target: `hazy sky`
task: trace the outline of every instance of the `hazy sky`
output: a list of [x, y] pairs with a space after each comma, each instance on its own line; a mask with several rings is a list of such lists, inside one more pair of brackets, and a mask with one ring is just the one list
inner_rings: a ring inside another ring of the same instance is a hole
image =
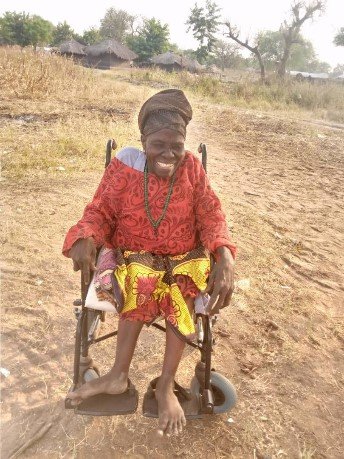
[[[195, 5], [196, 0], [177, 0], [173, 2], [168, 2], [161, 0], [98, 0], [89, 2], [74, 0], [0, 0], [0, 16], [6, 11], [26, 12], [39, 15], [55, 24], [66, 20], [76, 32], [81, 33], [92, 26], [99, 27], [100, 21], [104, 16], [107, 9], [111, 7], [124, 10], [131, 14], [143, 16], [149, 18], [153, 17], [169, 25], [171, 43], [176, 43], [181, 49], [196, 48], [197, 43], [193, 38], [191, 33], [187, 33], [185, 24], [191, 9]], [[241, 27], [243, 39], [248, 35], [252, 37], [257, 31], [266, 29], [277, 30], [283, 19], [287, 17], [290, 5], [292, 0], [214, 0], [221, 9], [221, 18], [230, 19], [232, 23]], [[344, 47], [334, 47], [333, 38], [340, 27], [344, 27], [344, 0], [327, 0], [326, 12], [312, 22], [308, 21], [304, 26], [302, 30], [303, 35], [312, 42], [319, 59], [328, 62], [332, 67], [339, 63], [344, 64]], [[205, 0], [198, 0], [196, 4], [200, 6], [205, 4]]]

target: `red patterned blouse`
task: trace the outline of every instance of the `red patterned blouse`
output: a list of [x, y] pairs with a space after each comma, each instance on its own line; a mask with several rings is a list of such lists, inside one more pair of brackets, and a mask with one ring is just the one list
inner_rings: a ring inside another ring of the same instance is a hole
[[[98, 246], [117, 247], [134, 251], [144, 250], [161, 255], [178, 255], [189, 251], [202, 244], [213, 253], [219, 246], [227, 246], [235, 257], [236, 248], [230, 239], [225, 219], [219, 199], [211, 188], [201, 163], [192, 153], [186, 152], [185, 158], [177, 170], [172, 195], [164, 218], [155, 232], [145, 212], [144, 197], [144, 173], [125, 164], [115, 157], [107, 168], [91, 203], [86, 206], [82, 217], [77, 224], [70, 228], [66, 236], [63, 247], [63, 254], [68, 257], [70, 248], [78, 239], [92, 236]], [[149, 174], [149, 206], [152, 216], [156, 220], [161, 215], [169, 188], [169, 180]]]

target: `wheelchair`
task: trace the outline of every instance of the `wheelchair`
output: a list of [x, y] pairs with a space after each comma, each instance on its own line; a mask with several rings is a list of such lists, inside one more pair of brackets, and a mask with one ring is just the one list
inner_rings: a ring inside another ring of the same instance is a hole
[[[200, 351], [200, 359], [196, 365], [190, 388], [186, 389], [175, 382], [174, 391], [184, 411], [186, 419], [200, 419], [207, 415], [225, 413], [235, 406], [237, 399], [236, 391], [231, 382], [212, 367], [212, 353], [215, 342], [211, 331], [217, 318], [202, 314], [195, 314], [197, 341], [187, 341], [187, 345]], [[99, 301], [92, 281], [86, 286], [81, 273], [81, 298], [74, 301], [74, 311], [77, 322], [75, 341], [73, 382], [69, 392], [76, 390], [80, 385], [100, 376], [99, 368], [94, 364], [89, 352], [91, 346], [117, 335], [117, 330], [98, 337], [101, 322], [105, 322], [105, 317], [108, 312], [116, 312], [115, 307], [108, 301]], [[133, 384], [129, 381], [127, 390], [121, 394], [98, 394], [85, 399], [78, 405], [72, 405], [71, 399], [65, 398], [65, 408], [74, 410], [75, 414], [97, 416], [107, 416], [133, 414], [138, 408], [138, 392]], [[158, 417], [158, 408], [154, 393], [155, 388], [158, 378], [154, 378], [149, 384], [143, 400], [142, 412], [145, 417]], [[111, 161], [112, 152], [117, 146], [115, 140], [111, 139], [107, 141], [105, 168]], [[206, 144], [200, 144], [198, 151], [202, 156], [202, 164], [206, 171], [207, 153]], [[155, 321], [151, 326], [165, 333], [167, 329]]]

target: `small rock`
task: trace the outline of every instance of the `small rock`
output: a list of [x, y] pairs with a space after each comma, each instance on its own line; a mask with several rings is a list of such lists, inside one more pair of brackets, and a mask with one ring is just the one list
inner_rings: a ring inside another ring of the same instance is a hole
[[35, 284], [39, 286], [40, 285], [42, 285], [44, 281], [41, 279], [39, 278], [35, 280]]
[[317, 136], [319, 139], [323, 139], [327, 137], [326, 135], [318, 133]]
[[58, 166], [57, 165], [56, 170], [61, 171], [65, 171], [65, 168], [62, 166]]
[[231, 417], [227, 419], [227, 423], [234, 423], [235, 422], [233, 418], [231, 418]]
[[2, 375], [7, 378], [10, 374], [10, 371], [7, 369], [3, 367], [1, 367], [0, 370], [1, 375]]
[[268, 421], [268, 418], [264, 416], [262, 416], [261, 415], [260, 420], [265, 422]]
[[246, 279], [242, 279], [236, 282], [236, 286], [239, 290], [246, 291], [250, 289], [250, 279], [248, 278], [244, 278]]

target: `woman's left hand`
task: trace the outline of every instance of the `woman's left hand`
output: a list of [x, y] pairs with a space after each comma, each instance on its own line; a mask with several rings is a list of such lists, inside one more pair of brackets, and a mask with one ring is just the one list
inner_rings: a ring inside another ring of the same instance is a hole
[[229, 249], [223, 246], [218, 248], [216, 251], [216, 262], [210, 273], [207, 287], [205, 293], [210, 293], [210, 298], [208, 306], [208, 313], [211, 315], [218, 314], [219, 310], [229, 305], [234, 288], [234, 259]]

